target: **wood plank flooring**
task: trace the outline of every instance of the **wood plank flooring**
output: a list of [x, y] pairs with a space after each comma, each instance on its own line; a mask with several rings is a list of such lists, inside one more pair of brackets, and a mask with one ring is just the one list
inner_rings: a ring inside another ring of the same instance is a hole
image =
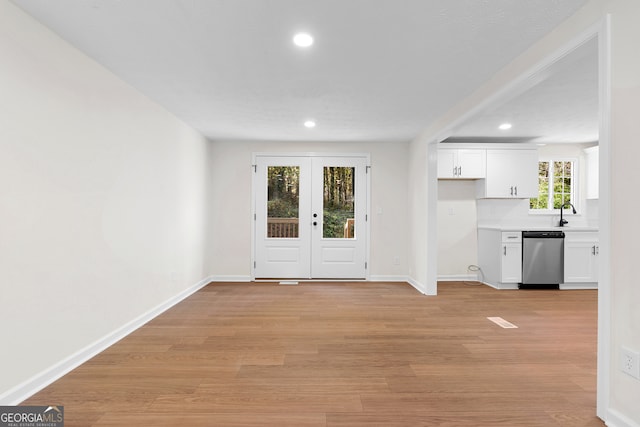
[[[440, 284], [438, 297], [423, 297], [405, 283], [302, 283], [298, 285], [212, 283], [23, 403], [31, 405], [64, 404], [66, 426], [343, 426], [605, 426], [595, 415], [597, 291], [560, 291], [546, 290], [498, 291], [485, 286], [453, 282]], [[499, 316], [519, 327], [506, 330], [486, 319]]]

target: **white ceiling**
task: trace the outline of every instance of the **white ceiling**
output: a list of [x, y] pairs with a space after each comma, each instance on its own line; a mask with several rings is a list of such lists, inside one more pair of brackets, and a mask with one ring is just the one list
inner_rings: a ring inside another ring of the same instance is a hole
[[[20, 7], [71, 43], [211, 139], [238, 140], [351, 141], [408, 140], [473, 91], [496, 72], [582, 6], [587, 0], [142, 0], [12, 0]], [[573, 137], [565, 130], [573, 127], [579, 140], [590, 134], [591, 106], [586, 113], [566, 104], [566, 96], [584, 93], [583, 80], [591, 85], [593, 76], [579, 74], [586, 68], [575, 66], [561, 77], [547, 79], [541, 89], [564, 98], [522, 94], [527, 109], [519, 110], [515, 98], [505, 111], [494, 110], [478, 121], [456, 130], [460, 136], [491, 136], [493, 122], [511, 111], [514, 123], [513, 136], [526, 129], [527, 136], [540, 136], [551, 129], [567, 140]], [[290, 43], [294, 33], [302, 30], [312, 33], [316, 43], [305, 51]], [[562, 114], [549, 116], [550, 104], [562, 101]], [[309, 118], [316, 119], [317, 127], [307, 130], [302, 123]]]
[[[590, 143], [598, 141], [599, 130], [598, 109], [598, 40], [594, 37], [530, 79], [535, 83], [529, 88], [523, 88], [511, 98], [486, 109], [470, 119], [453, 131], [450, 141], [467, 142], [475, 142], [503, 140], [505, 142], [529, 142], [541, 144], [554, 143]], [[500, 123], [511, 123], [514, 127], [505, 131], [498, 129]]]

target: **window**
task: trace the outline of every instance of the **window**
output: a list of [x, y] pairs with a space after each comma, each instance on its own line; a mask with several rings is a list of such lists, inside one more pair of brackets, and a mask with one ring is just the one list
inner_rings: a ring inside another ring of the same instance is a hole
[[560, 209], [562, 205], [568, 202], [575, 203], [575, 181], [574, 177], [575, 169], [575, 162], [572, 160], [546, 160], [539, 162], [538, 175], [538, 197], [530, 199], [530, 209], [539, 211], [544, 210], [556, 210]]

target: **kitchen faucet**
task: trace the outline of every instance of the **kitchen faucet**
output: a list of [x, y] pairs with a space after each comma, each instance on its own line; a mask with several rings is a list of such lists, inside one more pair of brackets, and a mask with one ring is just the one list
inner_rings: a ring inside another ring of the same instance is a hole
[[569, 202], [565, 202], [560, 208], [560, 217], [559, 226], [562, 227], [569, 222], [563, 218], [563, 208], [568, 205], [571, 206], [573, 214], [576, 214], [577, 212], [574, 206]]

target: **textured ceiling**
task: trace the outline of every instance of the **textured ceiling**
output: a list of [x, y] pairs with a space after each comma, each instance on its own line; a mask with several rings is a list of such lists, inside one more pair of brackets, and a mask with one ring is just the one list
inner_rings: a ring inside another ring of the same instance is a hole
[[[20, 7], [71, 43], [211, 139], [240, 140], [352, 141], [409, 140], [583, 5], [587, 0], [183, 0], [12, 0]], [[291, 44], [292, 35], [301, 29], [314, 35], [316, 43], [306, 51]], [[314, 129], [306, 129], [302, 123], [310, 117], [318, 122]]]
[[[599, 132], [598, 107], [598, 38], [593, 38], [533, 77], [537, 84], [508, 100], [497, 104], [481, 112], [456, 129], [448, 140], [470, 142], [488, 140], [497, 140], [540, 143], [586, 143], [598, 141]], [[510, 122], [514, 127], [505, 131], [498, 129], [500, 123]]]

